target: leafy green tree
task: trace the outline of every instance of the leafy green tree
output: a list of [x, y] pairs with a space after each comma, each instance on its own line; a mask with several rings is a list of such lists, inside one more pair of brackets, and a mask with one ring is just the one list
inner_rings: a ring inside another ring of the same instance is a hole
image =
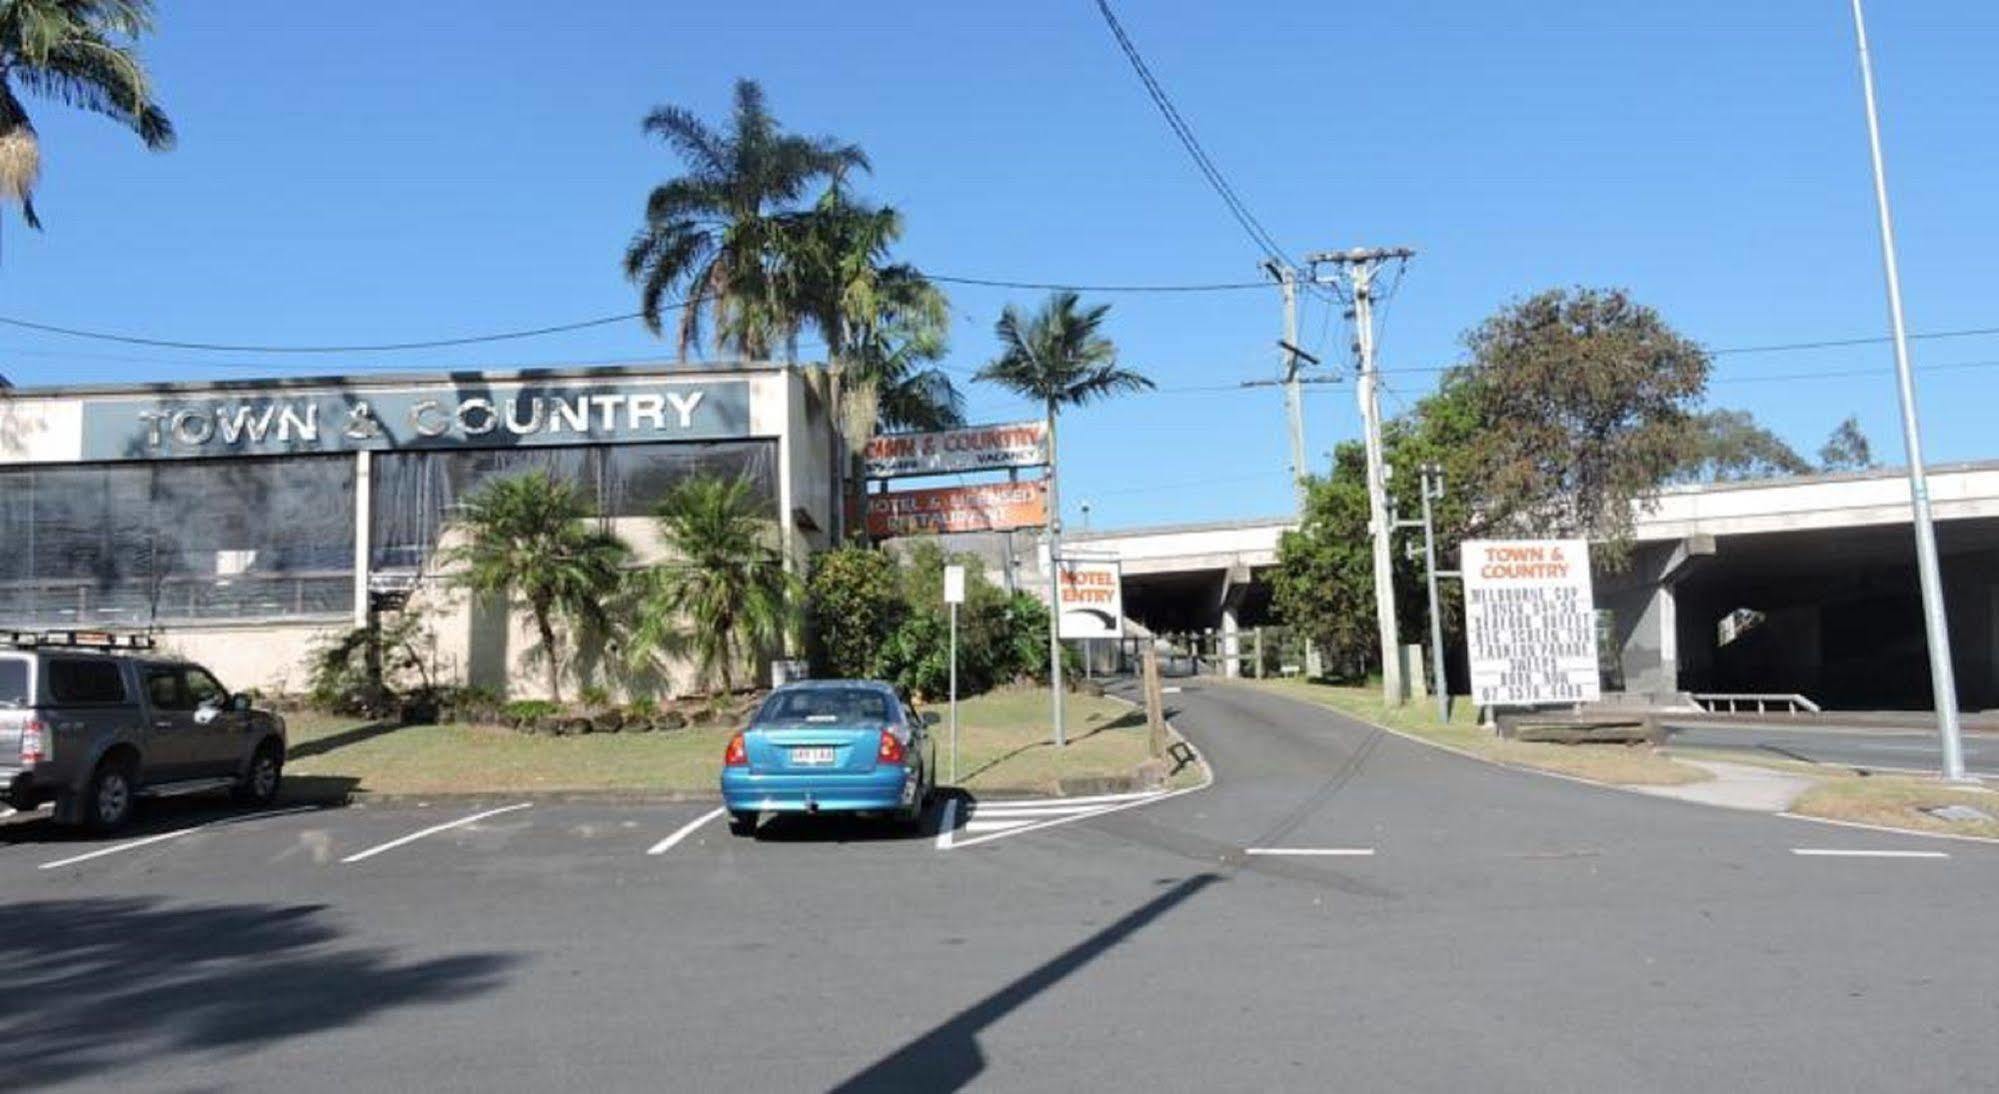
[[1871, 445], [1855, 416], [1849, 416], [1836, 427], [1818, 453], [1821, 469], [1828, 472], [1869, 470], [1877, 466], [1871, 450]]
[[1506, 307], [1465, 335], [1471, 363], [1445, 376], [1445, 390], [1459, 387], [1481, 429], [1471, 440], [1471, 478], [1486, 529], [1520, 534], [1589, 537], [1601, 543], [1604, 560], [1614, 565], [1628, 553], [1633, 506], [1684, 465], [1696, 447], [1692, 410], [1703, 394], [1710, 369], [1709, 354], [1620, 289], [1549, 290]]
[[528, 610], [534, 623], [551, 698], [559, 703], [563, 651], [559, 623], [601, 631], [608, 628], [607, 608], [624, 581], [624, 568], [631, 550], [613, 534], [592, 525], [596, 509], [578, 487], [540, 470], [489, 481], [467, 496], [449, 525], [464, 539], [441, 554], [447, 565], [460, 568], [454, 584], [475, 594], [503, 596]]
[[151, 0], [0, 0], [0, 199], [16, 204], [29, 227], [42, 227], [32, 198], [41, 173], [40, 139], [21, 98], [23, 93], [100, 114], [133, 131], [150, 150], [170, 150], [176, 138], [172, 124], [154, 100], [150, 79], [132, 44], [154, 28]]
[[1371, 549], [1368, 545], [1369, 507], [1364, 449], [1358, 441], [1347, 441], [1337, 446], [1330, 474], [1308, 478], [1306, 503], [1299, 530], [1284, 533], [1279, 545], [1278, 564], [1271, 578], [1273, 603], [1281, 617], [1316, 646], [1326, 660], [1329, 675], [1339, 678], [1364, 676], [1368, 666], [1378, 660]]
[[1811, 472], [1814, 467], [1774, 433], [1759, 424], [1748, 411], [1717, 409], [1693, 417], [1689, 457], [1671, 477], [1674, 482], [1731, 482], [1782, 477]]
[[870, 166], [860, 147], [828, 137], [811, 138], [785, 133], [770, 112], [760, 85], [740, 79], [735, 86], [733, 113], [726, 131], [717, 130], [679, 106], [658, 106], [644, 118], [643, 131], [664, 141], [678, 154], [688, 172], [655, 187], [649, 195], [643, 224], [626, 248], [625, 274], [639, 285], [644, 322], [659, 334], [669, 293], [686, 298], [677, 328], [681, 355], [701, 344], [703, 321], [712, 319], [717, 346], [750, 359], [765, 359], [794, 338], [802, 323], [814, 314], [810, 260], [812, 210], [799, 204], [812, 186]]
[[807, 581], [810, 659], [815, 676], [837, 678], [864, 678], [873, 675], [882, 650], [908, 610], [898, 566], [892, 555], [878, 549], [855, 546], [823, 552], [813, 557]]
[[785, 568], [776, 540], [774, 521], [749, 480], [699, 476], [681, 481], [669, 490], [654, 510], [660, 536], [672, 558], [642, 575], [637, 620], [630, 639], [635, 656], [691, 655], [699, 681], [706, 686], [719, 678], [724, 693], [735, 690], [735, 671], [759, 653], [780, 648], [792, 631], [797, 600], [795, 579]]

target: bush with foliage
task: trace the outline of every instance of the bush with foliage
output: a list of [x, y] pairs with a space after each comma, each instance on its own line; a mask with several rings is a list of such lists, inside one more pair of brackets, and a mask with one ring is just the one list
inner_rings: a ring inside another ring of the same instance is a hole
[[395, 716], [409, 700], [430, 697], [436, 690], [431, 668], [436, 641], [417, 613], [405, 612], [378, 619], [372, 625], [330, 635], [317, 642], [308, 656], [308, 703], [334, 713], [375, 718]]
[[845, 547], [813, 556], [807, 581], [808, 655], [814, 675], [824, 678], [860, 678], [872, 674], [884, 649], [906, 613], [899, 568], [894, 558], [883, 551], [862, 547]]

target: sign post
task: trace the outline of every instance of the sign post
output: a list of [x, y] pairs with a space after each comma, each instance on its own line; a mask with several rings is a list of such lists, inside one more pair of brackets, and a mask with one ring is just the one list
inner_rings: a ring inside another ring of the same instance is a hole
[[965, 600], [965, 568], [961, 565], [947, 565], [944, 570], [944, 599], [949, 607], [949, 720], [950, 730], [950, 782], [955, 786], [958, 770], [958, 658], [957, 654], [959, 605]]
[[1466, 633], [1473, 702], [1484, 707], [1593, 702], [1600, 698], [1599, 665], [1588, 544], [1586, 540], [1465, 541], [1462, 545], [1462, 575], [1465, 591]]

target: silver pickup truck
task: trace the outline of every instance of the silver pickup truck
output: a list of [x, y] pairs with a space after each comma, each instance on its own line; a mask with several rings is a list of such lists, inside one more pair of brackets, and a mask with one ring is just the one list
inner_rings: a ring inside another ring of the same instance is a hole
[[56, 820], [107, 831], [129, 820], [137, 798], [229, 789], [245, 802], [267, 803], [277, 795], [285, 754], [285, 724], [279, 716], [253, 709], [247, 696], [229, 693], [209, 672], [195, 664], [152, 655], [150, 642], [139, 636], [64, 633], [0, 633], [0, 802], [23, 811], [54, 801]]

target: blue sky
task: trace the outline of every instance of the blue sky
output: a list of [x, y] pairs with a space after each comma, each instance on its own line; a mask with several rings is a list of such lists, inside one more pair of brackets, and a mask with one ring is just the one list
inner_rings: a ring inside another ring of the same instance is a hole
[[[499, 1], [327, 5], [212, 0], [168, 7], [145, 50], [182, 146], [154, 156], [109, 123], [46, 103], [35, 109], [45, 148], [41, 236], [9, 218], [0, 232], [0, 316], [171, 338], [271, 344], [368, 343], [485, 332], [613, 314], [634, 306], [617, 264], [648, 187], [678, 165], [637, 129], [647, 107], [673, 101], [718, 117], [737, 75], [760, 78], [787, 126], [860, 141], [877, 165], [867, 190], [906, 214], [904, 257], [942, 275], [1109, 284], [1254, 281], [1259, 257], [1171, 137], [1088, 0], [711, 4]], [[1391, 414], [1426, 391], [1466, 330], [1509, 299], [1558, 284], [1621, 285], [1715, 349], [1884, 334], [1884, 308], [1851, 25], [1842, 0], [1587, 5], [1566, 1], [1121, 3], [1126, 28], [1256, 215], [1290, 251], [1400, 243], [1420, 250], [1386, 316], [1382, 343]], [[1116, 296], [1108, 333], [1165, 392], [1088, 409], [1064, 421], [1064, 497], [1073, 523], [1086, 500], [1095, 526], [1277, 514], [1290, 507], [1279, 394], [1188, 390], [1274, 376], [1280, 310], [1274, 289], [1196, 295]], [[1999, 175], [1999, 6], [1973, 0], [1877, 4], [1871, 17], [1910, 322], [1918, 332], [1999, 326], [1992, 180]], [[138, 350], [0, 328], [0, 369], [20, 385], [646, 359], [671, 354], [635, 324], [494, 347], [312, 358]], [[1718, 356], [1711, 402], [1748, 408], [1808, 454], [1851, 412], [1890, 462], [1902, 454], [1887, 347]], [[1933, 462], [1997, 456], [1989, 424], [1999, 369], [1941, 367], [1999, 360], [1999, 336], [1917, 342], [1927, 453]], [[1003, 304], [1039, 294], [958, 287], [952, 368], [967, 373], [992, 356], [991, 324]], [[1357, 427], [1350, 385], [1324, 384], [1305, 399], [1314, 460]], [[1301, 328], [1329, 362], [1344, 360], [1342, 324], [1313, 304]], [[974, 417], [999, 421], [1028, 412], [1001, 393], [972, 389]]]

